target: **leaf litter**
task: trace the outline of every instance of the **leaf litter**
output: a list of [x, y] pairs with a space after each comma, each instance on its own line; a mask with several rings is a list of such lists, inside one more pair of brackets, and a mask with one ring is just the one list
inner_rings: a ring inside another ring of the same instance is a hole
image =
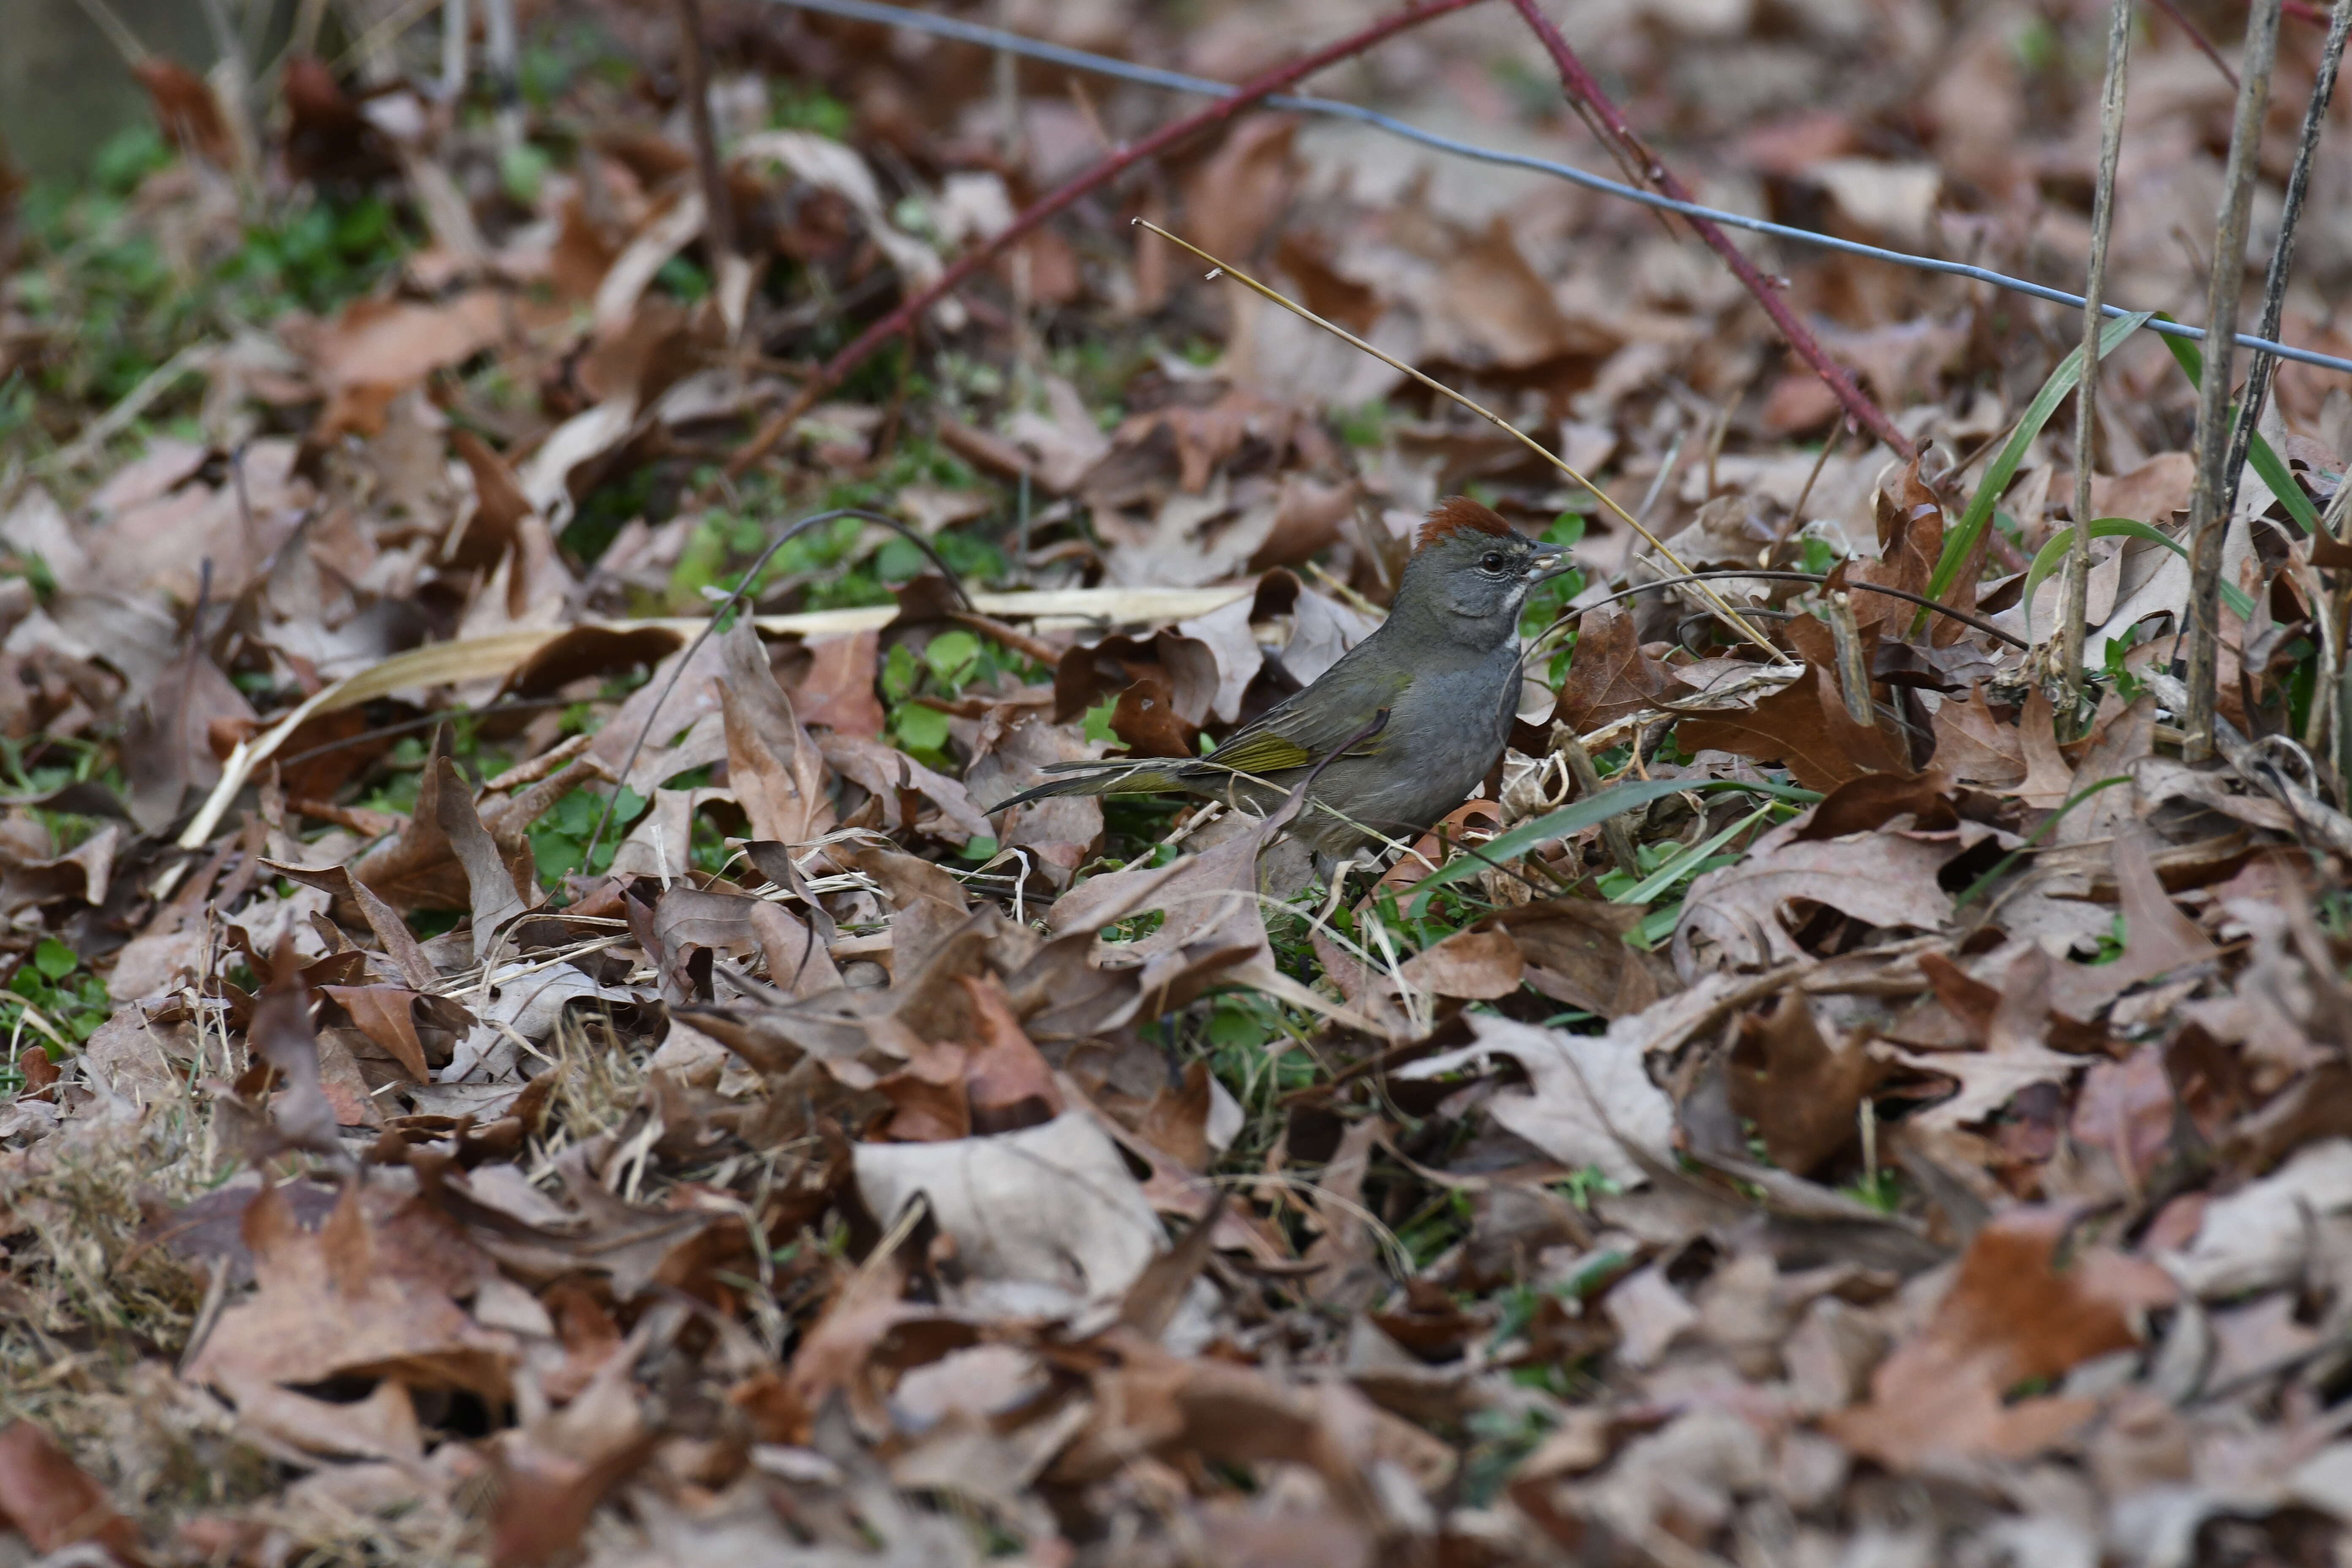
[[[2287, 365], [2227, 543], [2222, 762], [2183, 761], [2172, 678], [2194, 389], [2160, 344], [2124, 330], [2105, 359], [2092, 520], [2074, 519], [2068, 314], [1830, 256], [1779, 254], [1790, 301], [1918, 453], [1869, 447], [1719, 264], [1646, 214], [1333, 123], [1247, 111], [1097, 188], [930, 307], [916, 343], [837, 373], [819, 367], [1043, 195], [1167, 121], [1161, 100], [812, 13], [715, 7], [692, 50], [667, 8], [597, 4], [526, 24], [521, 94], [441, 93], [432, 26], [323, 31], [257, 89], [154, 56], [136, 69], [155, 108], [78, 193], [0, 177], [0, 1552], [64, 1563], [1389, 1563], [2332, 1562], [2352, 1511], [2352, 1198], [2341, 545], [2308, 532], [2352, 456], [2352, 389]], [[1868, 10], [1649, 6], [1639, 27], [1566, 26], [1688, 165], [1780, 217], [2059, 277], [2087, 247], [2096, 8], [1951, 14], [1909, 2]], [[1340, 889], [1265, 822], [1210, 805], [1070, 797], [992, 812], [1059, 762], [1199, 753], [1326, 668], [1379, 623], [1423, 513], [1466, 489], [1578, 563], [1529, 608], [1529, 692], [1489, 788]], [[2144, 37], [2109, 278], [2133, 300], [2193, 300], [2230, 90], [2170, 18]], [[1594, 153], [1517, 17], [1486, 5], [1363, 55], [1348, 91], [1582, 163]], [[1113, 1], [1016, 19], [1067, 44], [1234, 78], [1370, 7], [1171, 16]], [[1513, 439], [1119, 220], [1144, 216], [1538, 434], [1667, 544], [1669, 557]], [[2051, 684], [2055, 559], [2089, 521], [2095, 710], [2062, 727]], [[1767, 631], [1786, 668], [1725, 632], [1675, 557]], [[2322, 295], [2298, 281], [2284, 336], [2340, 349]], [[712, 184], [682, 92], [709, 73]], [[2280, 92], [2309, 81], [2316, 35], [2287, 34]], [[2303, 235], [2305, 277], [2340, 261], [2326, 231]]]

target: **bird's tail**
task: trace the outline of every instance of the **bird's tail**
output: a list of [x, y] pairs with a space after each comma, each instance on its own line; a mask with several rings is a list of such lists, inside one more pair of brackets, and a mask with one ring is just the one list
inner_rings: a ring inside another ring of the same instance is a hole
[[1047, 763], [1043, 771], [1067, 775], [1031, 787], [986, 809], [990, 815], [1040, 799], [1061, 796], [1151, 794], [1185, 790], [1186, 784], [1165, 759], [1139, 759], [1132, 762]]

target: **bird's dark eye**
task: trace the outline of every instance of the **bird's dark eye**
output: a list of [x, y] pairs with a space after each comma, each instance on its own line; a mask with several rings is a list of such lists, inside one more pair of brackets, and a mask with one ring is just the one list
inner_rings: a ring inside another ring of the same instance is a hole
[[1500, 552], [1489, 552], [1483, 558], [1480, 564], [1483, 570], [1489, 573], [1500, 573], [1504, 568], [1504, 557]]

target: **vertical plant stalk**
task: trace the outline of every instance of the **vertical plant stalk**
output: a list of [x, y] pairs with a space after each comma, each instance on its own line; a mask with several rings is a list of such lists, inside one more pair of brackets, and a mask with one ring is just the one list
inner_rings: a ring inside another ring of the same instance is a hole
[[[2302, 125], [2296, 155], [2285, 188], [2279, 231], [2268, 267], [2259, 336], [2274, 341], [2283, 319], [2284, 299], [2303, 204], [2307, 193], [2317, 144], [2330, 104], [2352, 16], [2352, 0], [2337, 0], [2332, 10], [2319, 66]], [[2233, 512], [2251, 445], [2279, 363], [2276, 355], [2253, 350], [2224, 469], [2226, 488], [2221, 510]]]
[[1849, 594], [1842, 591], [1828, 595], [1823, 605], [1824, 616], [1832, 637], [1835, 662], [1842, 700], [1849, 718], [1864, 728], [1876, 728], [1878, 720], [1873, 703], [1869, 664]]
[[2061, 710], [2070, 727], [2082, 708], [2088, 575], [2096, 395], [2106, 250], [2109, 242], [2127, 85], [2128, 54], [2134, 8], [2132, 0], [2113, 0], [2101, 107], [2101, 151], [2095, 196], [2083, 325], [2083, 374], [2078, 381], [2073, 534], [2060, 613], [2059, 675], [2062, 696]]
[[486, 60], [496, 96], [494, 125], [500, 158], [509, 158], [522, 147], [524, 127], [519, 79], [519, 37], [515, 0], [485, 0], [486, 37]]
[[[2352, 680], [2345, 679], [2346, 638], [2352, 634], [2352, 573], [2336, 572], [2333, 584], [2314, 597], [2323, 620], [2323, 659], [2333, 659], [2323, 668], [2320, 688], [2314, 692], [2313, 708], [2327, 705], [2332, 710], [2334, 743], [2328, 753], [2333, 759], [2338, 805], [2352, 802]], [[2321, 521], [2320, 533], [2344, 542], [2352, 519], [2352, 474], [2340, 483]], [[2310, 744], [2316, 748], [2320, 726], [2315, 718]], [[2311, 570], [2315, 580], [2322, 576], [2315, 565]]]
[[444, 0], [441, 17], [442, 35], [441, 90], [445, 99], [453, 103], [462, 96], [467, 84], [470, 23], [469, 0]]
[[1325, 47], [1255, 77], [1231, 94], [1171, 121], [1131, 145], [1116, 151], [1032, 204], [993, 237], [971, 247], [931, 284], [904, 300], [819, 368], [781, 411], [770, 418], [730, 460], [725, 470], [728, 479], [739, 479], [762, 458], [819, 400], [880, 348], [911, 328], [928, 310], [1056, 214], [1129, 170], [1208, 128], [1218, 125], [1336, 62], [1364, 52], [1401, 32], [1476, 4], [1478, 0], [1424, 0], [1423, 4], [1391, 15]]
[[2215, 752], [2221, 567], [2229, 521], [2224, 462], [2231, 439], [2229, 412], [2236, 325], [2242, 291], [2247, 226], [2257, 171], [2259, 144], [2276, 48], [2281, 0], [2255, 0], [2250, 11], [2224, 193], [2211, 258], [2207, 319], [2208, 334], [2195, 431], [2197, 468], [2190, 505], [2191, 576], [2188, 611], [2189, 632], [2183, 754], [2193, 763], [2210, 760]]
[[688, 116], [705, 202], [705, 237], [710, 255], [713, 279], [719, 277], [725, 258], [735, 252], [731, 205], [709, 104], [709, 71], [699, 0], [677, 0], [677, 23], [680, 30], [679, 62]]
[[[1782, 298], [1778, 289], [1713, 220], [1686, 216], [1685, 219], [1753, 296], [1796, 353], [1816, 373], [1858, 425], [1906, 459], [1914, 455], [1914, 447], [1843, 366], [1835, 362]], [[1569, 100], [1621, 165], [1638, 171], [1643, 184], [1673, 199], [1691, 203], [1696, 198], [1640, 139], [1617, 106], [1609, 99], [1536, 0], [1513, 0], [1515, 6], [1550, 54]]]

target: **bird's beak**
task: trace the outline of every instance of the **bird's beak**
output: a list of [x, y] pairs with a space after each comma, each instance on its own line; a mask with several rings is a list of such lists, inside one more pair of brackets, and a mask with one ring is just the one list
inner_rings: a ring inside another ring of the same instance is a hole
[[1549, 542], [1537, 542], [1528, 573], [1531, 583], [1543, 581], [1569, 570], [1571, 565], [1567, 547]]

